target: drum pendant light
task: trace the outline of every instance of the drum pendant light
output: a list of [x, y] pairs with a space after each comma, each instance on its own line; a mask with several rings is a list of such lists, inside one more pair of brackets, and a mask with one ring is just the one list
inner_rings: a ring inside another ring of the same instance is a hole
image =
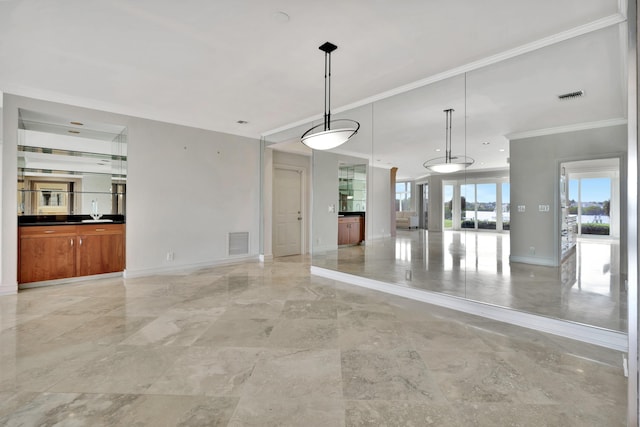
[[325, 67], [324, 108], [323, 123], [315, 126], [306, 131], [301, 137], [301, 142], [312, 149], [317, 150], [328, 150], [337, 147], [344, 143], [359, 131], [360, 125], [357, 121], [346, 119], [341, 119], [331, 120], [330, 102], [331, 100], [331, 53], [338, 47], [330, 42], [326, 42], [318, 48], [325, 53]]
[[445, 156], [431, 159], [423, 163], [424, 167], [434, 172], [443, 173], [448, 173], [457, 172], [465, 169], [474, 163], [473, 159], [467, 156], [459, 155], [455, 156], [451, 154], [451, 137], [452, 115], [454, 109], [444, 109], [446, 116], [445, 151]]

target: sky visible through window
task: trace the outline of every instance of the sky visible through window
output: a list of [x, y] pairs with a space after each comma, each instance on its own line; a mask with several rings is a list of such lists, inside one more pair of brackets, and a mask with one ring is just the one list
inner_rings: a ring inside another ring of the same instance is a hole
[[[477, 198], [478, 202], [495, 202], [496, 196], [496, 189], [495, 185], [492, 187], [481, 185], [477, 186]], [[496, 185], [502, 185], [502, 203], [510, 203], [510, 183], [499, 183]], [[444, 190], [444, 200], [449, 201], [453, 196], [453, 186], [449, 185], [445, 185]], [[468, 188], [471, 200], [473, 196], [471, 192], [472, 190]], [[466, 195], [463, 191], [461, 195]]]
[[[583, 203], [588, 202], [600, 202], [611, 199], [611, 182], [610, 178], [588, 178], [586, 179], [582, 179], [581, 200]], [[577, 199], [578, 189], [578, 180], [571, 179], [569, 183], [569, 194], [572, 199], [575, 196]]]

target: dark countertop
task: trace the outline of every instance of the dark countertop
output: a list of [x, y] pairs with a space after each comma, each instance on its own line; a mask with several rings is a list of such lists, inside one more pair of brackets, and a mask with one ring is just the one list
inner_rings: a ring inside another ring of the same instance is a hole
[[343, 211], [338, 212], [339, 216], [359, 216], [363, 217], [365, 216], [365, 212], [363, 211], [353, 212]]
[[18, 217], [18, 226], [44, 226], [67, 225], [81, 225], [104, 224], [122, 224], [126, 223], [124, 215], [103, 215], [99, 221], [92, 221], [92, 218], [88, 215], [22, 215]]

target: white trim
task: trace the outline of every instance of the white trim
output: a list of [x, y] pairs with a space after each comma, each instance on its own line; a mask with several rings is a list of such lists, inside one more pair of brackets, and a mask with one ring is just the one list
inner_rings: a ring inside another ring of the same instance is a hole
[[272, 262], [274, 258], [272, 254], [268, 255], [260, 254], [258, 259], [260, 260], [258, 261], [262, 263], [267, 262]]
[[512, 262], [530, 264], [542, 266], [554, 267], [558, 267], [558, 263], [554, 259], [546, 258], [541, 258], [522, 256], [517, 256], [509, 255], [509, 261]]
[[627, 199], [626, 203], [627, 215], [626, 221], [627, 255], [627, 279], [624, 283], [627, 290], [627, 320], [629, 335], [628, 368], [629, 372], [627, 394], [627, 424], [631, 426], [638, 425], [640, 418], [639, 391], [639, 384], [638, 307], [638, 265], [639, 261], [638, 242], [638, 168], [639, 164], [638, 149], [638, 62], [637, 27], [638, 19], [637, 0], [627, 1], [627, 15], [632, 19], [628, 19], [627, 72], [627, 115], [629, 122], [627, 129], [627, 191]]
[[[437, 82], [497, 63], [518, 56], [567, 40], [625, 22], [627, 18], [621, 13], [616, 13], [597, 20], [517, 47], [434, 75], [361, 100], [338, 108], [333, 108], [333, 114], [343, 112], [363, 106]], [[322, 119], [322, 115], [317, 115], [262, 133], [261, 137], [265, 137]]]
[[502, 322], [589, 343], [623, 352], [627, 352], [627, 334], [587, 325], [546, 317], [485, 303], [478, 302], [458, 297], [401, 286], [314, 266], [310, 267], [311, 274], [398, 296], [480, 316]]
[[176, 273], [177, 274], [187, 274], [205, 268], [221, 266], [238, 264], [251, 261], [259, 261], [259, 255], [251, 255], [249, 256], [237, 257], [225, 259], [202, 262], [182, 265], [157, 267], [136, 269], [126, 269], [123, 274], [123, 278], [128, 279], [142, 277], [159, 274], [159, 275]]
[[623, 118], [617, 118], [615, 119], [609, 119], [600, 121], [581, 123], [563, 126], [527, 131], [519, 132], [505, 135], [506, 138], [511, 141], [520, 139], [543, 136], [577, 131], [623, 125], [627, 125], [627, 119]]
[[19, 284], [19, 290], [34, 288], [58, 285], [82, 282], [89, 280], [98, 280], [103, 279], [123, 277], [123, 272], [115, 272], [113, 273], [109, 273], [93, 275], [72, 277], [61, 279], [57, 279], [44, 281], [32, 282], [21, 284]]
[[0, 296], [7, 295], [14, 295], [18, 293], [18, 286], [16, 285], [0, 285]]

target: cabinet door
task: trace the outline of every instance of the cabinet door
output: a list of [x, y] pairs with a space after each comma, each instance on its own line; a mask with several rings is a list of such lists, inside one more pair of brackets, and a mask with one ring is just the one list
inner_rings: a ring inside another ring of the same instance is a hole
[[73, 277], [75, 273], [75, 245], [73, 236], [57, 236], [25, 236], [20, 239], [19, 267], [20, 269], [19, 275], [21, 283], [59, 279]]
[[355, 220], [349, 224], [349, 244], [358, 244], [360, 241], [360, 233], [361, 235], [360, 227], [360, 223], [359, 219]]
[[99, 274], [122, 271], [124, 267], [124, 237], [123, 233], [109, 231], [101, 228], [100, 228], [78, 235], [77, 275], [82, 276]]
[[342, 245], [349, 244], [349, 223], [343, 221], [339, 221], [338, 226], [338, 245]]

